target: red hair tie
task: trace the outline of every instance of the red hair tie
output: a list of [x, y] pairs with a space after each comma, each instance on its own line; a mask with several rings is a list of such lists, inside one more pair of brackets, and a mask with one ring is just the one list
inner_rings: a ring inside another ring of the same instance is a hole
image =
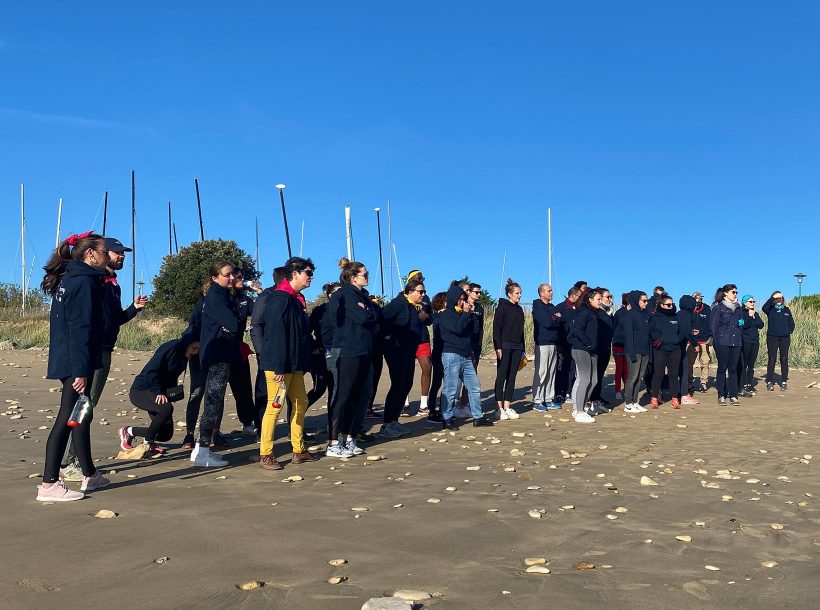
[[84, 239], [88, 237], [92, 234], [92, 231], [88, 231], [81, 234], [73, 234], [69, 236], [66, 240], [67, 244], [72, 247], [76, 246], [79, 240]]

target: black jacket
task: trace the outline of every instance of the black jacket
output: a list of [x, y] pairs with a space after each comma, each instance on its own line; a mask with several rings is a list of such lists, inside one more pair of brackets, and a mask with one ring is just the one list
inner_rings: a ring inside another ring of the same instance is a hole
[[484, 331], [485, 311], [483, 306], [479, 303], [475, 301], [473, 312], [471, 312], [473, 316], [473, 330], [471, 338], [471, 347], [473, 352], [476, 357], [480, 356], [482, 350]]
[[756, 312], [751, 316], [749, 310], [744, 307], [742, 317], [744, 324], [741, 331], [743, 343], [759, 343], [760, 341], [759, 335], [762, 328], [764, 328], [764, 323], [759, 313]]
[[306, 372], [310, 370], [310, 360], [312, 349], [312, 343], [309, 319], [299, 300], [283, 290], [275, 290], [268, 295], [265, 307], [264, 320], [265, 332], [263, 338], [262, 353], [258, 355], [260, 369], [281, 374], [292, 373], [297, 371]]
[[200, 362], [203, 370], [215, 363], [234, 363], [239, 359], [240, 325], [239, 317], [236, 308], [236, 303], [230, 290], [222, 287], [217, 284], [211, 284], [204, 300], [202, 315], [202, 328], [200, 338]]
[[783, 305], [779, 312], [774, 303], [774, 300], [771, 296], [762, 307], [763, 312], [767, 314], [768, 321], [767, 332], [767, 336], [782, 337], [786, 337], [791, 335], [795, 328], [794, 318], [788, 306]]
[[239, 321], [239, 327], [237, 332], [239, 340], [242, 341], [247, 327], [249, 317], [252, 317], [255, 303], [254, 298], [249, 295], [248, 291], [244, 290], [234, 292], [235, 307]]
[[697, 325], [696, 326], [699, 331], [697, 338], [697, 343], [706, 343], [712, 336], [711, 326], [710, 322], [711, 318], [711, 308], [702, 303], [694, 308], [693, 312], [696, 318]]
[[378, 329], [379, 314], [376, 310], [377, 306], [372, 303], [365, 292], [357, 289], [350, 284], [344, 284], [341, 289], [337, 291], [331, 303], [335, 303], [335, 313], [336, 329], [333, 346], [340, 349], [340, 357], [370, 356], [374, 348], [374, 339]]
[[629, 294], [629, 300], [631, 307], [623, 317], [624, 349], [625, 354], [631, 359], [636, 356], [641, 355], [649, 356], [650, 350], [649, 319], [650, 315], [647, 309], [641, 310], [639, 304], [639, 299], [642, 291], [631, 291]]
[[434, 311], [432, 315], [432, 327], [433, 331], [432, 336], [432, 354], [434, 359], [438, 359], [440, 361], [443, 350], [443, 341], [440, 327], [441, 317], [443, 312], [438, 312]]
[[524, 350], [524, 312], [522, 308], [519, 304], [514, 304], [507, 299], [500, 298], [494, 314], [493, 327], [493, 343], [494, 349]]
[[722, 302], [715, 305], [710, 316], [710, 323], [714, 344], [722, 346], [738, 347], [742, 346], [742, 325], [739, 323], [741, 319], [743, 307], [738, 303], [734, 311]]
[[110, 351], [114, 349], [119, 332], [121, 326], [135, 317], [140, 311], [132, 303], [127, 309], [122, 309], [121, 300], [121, 289], [117, 282], [117, 275], [113, 272], [105, 272], [104, 279], [104, 299], [103, 310], [104, 332], [102, 347], [103, 351]]
[[558, 336], [557, 345], [569, 346], [568, 336], [572, 326], [572, 321], [578, 310], [577, 305], [569, 302], [569, 300], [565, 300], [554, 307], [552, 312], [552, 316], [558, 323]]
[[188, 364], [188, 360], [185, 356], [185, 352], [191, 341], [199, 339], [190, 335], [184, 335], [179, 339], [171, 340], [161, 345], [155, 352], [139, 374], [135, 378], [131, 386], [131, 390], [147, 390], [156, 395], [165, 394], [168, 389], [177, 386], [179, 375], [184, 372]]
[[268, 287], [261, 292], [256, 298], [251, 315], [251, 322], [250, 337], [254, 350], [258, 358], [262, 351], [265, 328], [264, 315], [268, 297], [275, 289], [275, 287]]
[[189, 317], [188, 324], [183, 334], [194, 336], [198, 341], [201, 335], [202, 323], [202, 312], [204, 304], [204, 295], [196, 303]]
[[532, 311], [534, 341], [535, 345], [555, 345], [558, 341], [559, 326], [562, 324], [559, 318], [553, 318], [552, 314], [556, 307], [553, 303], [544, 304], [539, 298], [533, 302]]
[[597, 331], [597, 353], [601, 355], [606, 355], [611, 354], [615, 322], [614, 315], [609, 315], [603, 306], [597, 310], [597, 318], [598, 322]]
[[679, 329], [679, 333], [681, 340], [681, 345], [685, 348], [687, 343], [696, 344], [701, 333], [694, 335], [693, 331], [698, 328], [698, 317], [694, 311], [697, 304], [695, 298], [689, 295], [683, 295], [679, 301], [680, 308], [676, 314], [678, 321]]
[[106, 273], [79, 261], [73, 260], [67, 263], [66, 269], [52, 302], [50, 311], [49, 348], [47, 379], [61, 379], [69, 377], [91, 377], [96, 369], [102, 366], [102, 348], [104, 332], [103, 309], [104, 294], [103, 281]]
[[615, 313], [614, 317], [613, 344], [623, 347], [625, 339], [624, 336], [623, 323], [624, 317], [628, 314], [629, 310], [625, 307], [620, 307]]
[[333, 346], [334, 324], [329, 314], [329, 301], [316, 306], [310, 313], [309, 318], [311, 329], [314, 339], [314, 349], [330, 350]]
[[475, 316], [471, 313], [459, 313], [455, 308], [459, 298], [463, 293], [462, 289], [458, 285], [449, 287], [447, 294], [447, 307], [439, 316], [439, 327], [441, 332], [443, 348], [441, 353], [453, 353], [465, 357], [470, 357], [471, 351], [471, 340]]
[[422, 298], [421, 305], [422, 307], [421, 312], [417, 312], [417, 316], [424, 312], [425, 316], [424, 322], [420, 318], [421, 328], [421, 343], [430, 343], [430, 336], [429, 327], [432, 323], [432, 308], [431, 301], [428, 295], [424, 294]]
[[660, 340], [660, 344], [657, 348], [667, 352], [678, 350], [683, 339], [680, 332], [680, 327], [677, 315], [675, 309], [670, 309], [666, 310], [660, 307], [650, 318], [650, 338], [653, 344]]
[[[384, 334], [390, 337], [385, 343], [384, 350], [386, 352], [392, 349], [396, 349], [415, 353], [423, 338], [426, 325], [421, 321], [418, 310], [407, 299], [404, 294], [400, 294], [385, 306], [382, 312], [383, 316], [383, 323], [385, 327]], [[429, 321], [432, 323], [432, 316]], [[429, 341], [429, 332], [427, 336]]]
[[589, 307], [583, 306], [577, 309], [573, 317], [568, 337], [569, 344], [572, 349], [582, 350], [593, 354], [597, 352], [598, 340], [598, 328], [599, 324], [597, 312], [593, 311]]

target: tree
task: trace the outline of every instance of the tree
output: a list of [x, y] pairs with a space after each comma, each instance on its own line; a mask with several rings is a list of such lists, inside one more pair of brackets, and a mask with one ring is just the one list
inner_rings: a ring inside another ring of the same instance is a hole
[[193, 243], [181, 249], [177, 254], [164, 256], [160, 272], [153, 280], [152, 308], [159, 314], [187, 319], [201, 295], [204, 283], [208, 280], [207, 273], [210, 265], [221, 260], [228, 261], [242, 269], [244, 276], [248, 281], [258, 279], [259, 274], [255, 267], [254, 260], [238, 247], [235, 241], [217, 240], [207, 240]]

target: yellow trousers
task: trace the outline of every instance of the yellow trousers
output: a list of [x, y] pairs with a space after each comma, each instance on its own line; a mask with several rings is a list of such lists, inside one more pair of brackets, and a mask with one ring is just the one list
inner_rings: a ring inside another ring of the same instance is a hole
[[[303, 442], [303, 429], [304, 419], [308, 404], [308, 400], [304, 383], [304, 372], [298, 372], [284, 374], [284, 383], [286, 387], [286, 393], [291, 402], [292, 413], [290, 429], [290, 435], [293, 453], [303, 453], [305, 449]], [[279, 418], [281, 407], [277, 408], [273, 406], [273, 402], [280, 388], [280, 384], [274, 380], [274, 371], [265, 371], [267, 391], [267, 405], [262, 421], [262, 428], [260, 438], [260, 456], [273, 455], [275, 426]]]

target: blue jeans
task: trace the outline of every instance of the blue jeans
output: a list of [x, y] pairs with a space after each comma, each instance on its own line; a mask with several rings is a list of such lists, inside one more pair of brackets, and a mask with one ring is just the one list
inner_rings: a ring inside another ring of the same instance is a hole
[[474, 419], [482, 418], [483, 413], [481, 408], [480, 383], [471, 358], [445, 352], [441, 355], [444, 372], [442, 395], [442, 415], [445, 420], [452, 419], [454, 402], [456, 398], [460, 379], [467, 390], [471, 414]]

